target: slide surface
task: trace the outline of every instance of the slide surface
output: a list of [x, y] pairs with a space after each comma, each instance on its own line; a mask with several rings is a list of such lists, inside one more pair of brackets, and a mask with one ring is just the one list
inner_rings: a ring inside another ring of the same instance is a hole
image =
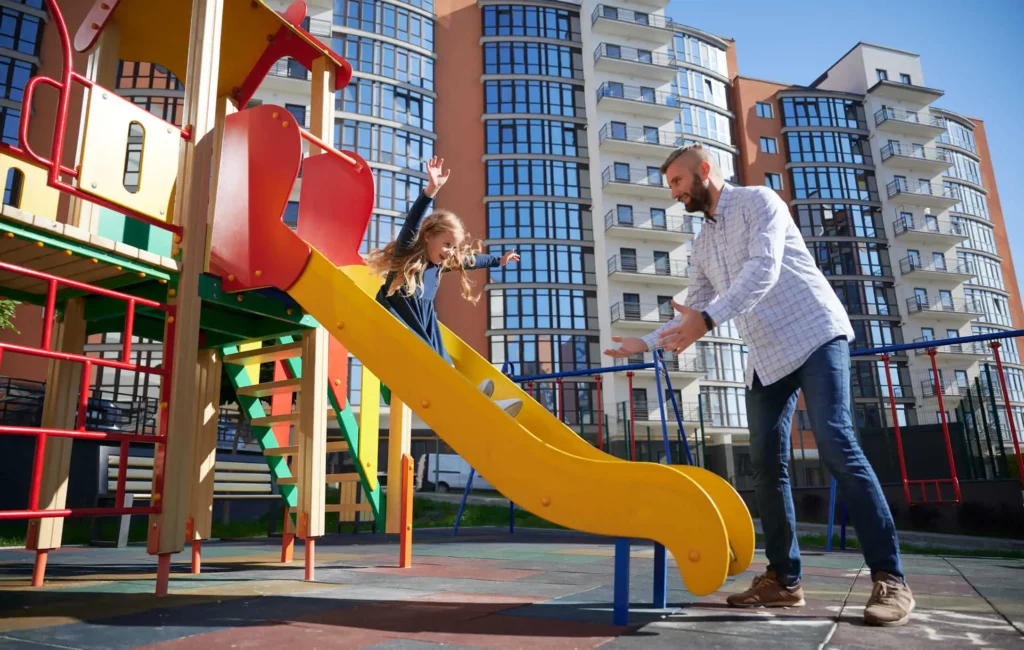
[[[719, 589], [727, 577], [745, 570], [753, 558], [754, 532], [749, 513], [736, 491], [718, 476], [696, 467], [624, 462], [591, 447], [457, 337], [445, 330], [446, 344], [457, 367], [453, 368], [373, 299], [380, 283], [365, 266], [336, 267], [314, 248], [305, 269], [288, 291], [293, 298], [464, 458], [505, 495], [523, 508], [566, 528], [602, 535], [651, 539], [665, 545], [675, 558], [687, 589], [696, 595], [707, 595]], [[495, 399], [518, 397], [524, 401], [524, 408], [514, 420], [476, 388], [486, 376], [495, 381]]]

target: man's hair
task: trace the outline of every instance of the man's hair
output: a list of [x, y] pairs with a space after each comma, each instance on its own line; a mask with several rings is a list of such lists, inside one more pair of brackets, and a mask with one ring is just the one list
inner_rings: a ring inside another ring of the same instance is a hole
[[713, 171], [718, 170], [717, 164], [710, 152], [704, 148], [700, 143], [691, 143], [678, 148], [671, 152], [660, 168], [660, 172], [663, 176], [667, 173], [667, 169], [679, 158], [684, 155], [695, 157], [696, 164], [702, 161], [708, 161], [711, 165]]

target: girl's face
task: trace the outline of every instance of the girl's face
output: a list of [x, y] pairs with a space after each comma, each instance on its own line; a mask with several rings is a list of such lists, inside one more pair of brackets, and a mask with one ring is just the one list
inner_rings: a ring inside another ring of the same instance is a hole
[[448, 260], [456, 251], [461, 242], [461, 238], [457, 233], [449, 231], [441, 231], [429, 236], [426, 241], [426, 248], [427, 256], [430, 262], [436, 265], [441, 265]]

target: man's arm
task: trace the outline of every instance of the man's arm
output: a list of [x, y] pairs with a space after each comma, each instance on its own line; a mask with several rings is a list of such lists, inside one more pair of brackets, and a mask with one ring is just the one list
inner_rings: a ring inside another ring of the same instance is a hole
[[727, 291], [715, 299], [704, 309], [716, 324], [724, 323], [753, 309], [776, 284], [781, 272], [786, 233], [791, 217], [785, 203], [774, 191], [766, 191], [754, 200], [754, 213], [745, 220], [751, 233], [748, 245], [749, 258]]
[[[691, 256], [690, 263], [690, 274], [691, 282], [684, 305], [699, 311], [705, 310], [707, 306], [716, 296], [716, 291], [697, 261]], [[653, 332], [640, 338], [647, 346], [647, 350], [653, 350], [659, 347], [658, 340], [661, 333], [668, 328], [679, 324], [682, 315], [677, 314], [672, 320], [664, 324]]]

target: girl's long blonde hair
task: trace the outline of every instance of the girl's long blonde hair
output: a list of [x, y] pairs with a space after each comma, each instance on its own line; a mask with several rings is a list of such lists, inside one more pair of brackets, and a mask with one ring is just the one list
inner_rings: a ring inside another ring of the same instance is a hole
[[401, 288], [405, 296], [413, 296], [423, 284], [423, 275], [429, 263], [427, 252], [427, 240], [433, 236], [448, 233], [453, 234], [458, 241], [455, 251], [442, 265], [442, 271], [460, 271], [463, 298], [473, 303], [477, 303], [480, 297], [471, 295], [473, 284], [465, 270], [464, 260], [469, 258], [471, 267], [475, 262], [474, 256], [482, 251], [482, 243], [478, 240], [469, 243], [461, 220], [452, 212], [445, 210], [437, 210], [424, 219], [414, 240], [405, 248], [398, 248], [397, 241], [392, 241], [383, 248], [371, 250], [366, 260], [367, 266], [376, 273], [386, 279], [391, 272], [396, 272], [396, 279], [386, 290], [389, 297]]

